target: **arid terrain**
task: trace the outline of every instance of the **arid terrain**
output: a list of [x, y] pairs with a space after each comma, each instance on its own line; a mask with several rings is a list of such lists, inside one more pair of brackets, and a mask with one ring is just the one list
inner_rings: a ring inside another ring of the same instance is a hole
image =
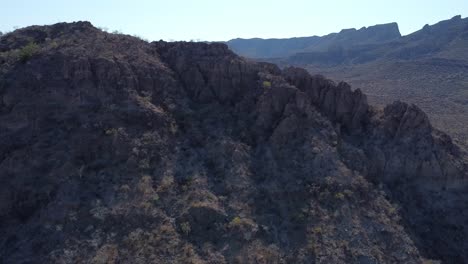
[[429, 116], [434, 126], [447, 132], [460, 144], [468, 147], [468, 62], [464, 62], [441, 59], [421, 59], [423, 60], [407, 61], [378, 62], [358, 65], [342, 66], [330, 68], [319, 68], [315, 66], [308, 67], [309, 71], [327, 76], [336, 81], [345, 80], [353, 86], [362, 89], [368, 96], [370, 102], [376, 105], [383, 106], [396, 100], [401, 100], [413, 103], [422, 108]]
[[236, 55], [223, 43], [148, 42], [127, 35], [105, 33], [87, 21], [21, 28], [0, 38], [0, 263], [385, 263], [468, 263], [468, 157], [466, 152], [444, 132], [433, 127], [427, 115], [416, 105], [398, 101], [380, 108], [369, 104], [366, 94], [344, 82], [336, 83], [322, 76], [310, 75], [305, 69], [252, 61]]
[[[241, 55], [263, 61], [275, 62], [283, 67], [293, 65], [306, 68], [313, 74], [322, 74], [337, 82], [344, 80], [356, 88], [362, 89], [368, 96], [369, 102], [382, 107], [396, 100], [402, 100], [416, 104], [427, 113], [434, 126], [447, 132], [460, 144], [468, 147], [468, 19], [457, 16], [449, 20], [442, 21], [434, 25], [426, 25], [420, 30], [405, 36], [400, 35], [396, 23], [375, 26], [357, 30], [351, 29], [321, 37], [315, 37], [277, 40], [234, 40], [227, 42], [232, 49]], [[308, 40], [299, 48], [294, 44], [298, 39]], [[280, 52], [265, 53], [265, 50], [279, 50]]]

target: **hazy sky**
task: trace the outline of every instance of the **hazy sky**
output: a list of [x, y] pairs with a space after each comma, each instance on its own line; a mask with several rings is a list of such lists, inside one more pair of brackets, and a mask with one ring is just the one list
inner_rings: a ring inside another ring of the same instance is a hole
[[192, 39], [211, 40], [226, 40], [238, 37], [248, 38], [252, 37], [277, 38], [300, 36], [322, 35], [338, 31], [344, 28], [355, 28], [391, 22], [398, 22], [402, 34], [408, 34], [421, 28], [426, 24], [432, 24], [459, 15], [468, 16], [468, 0], [445, 0], [441, 1], [427, 0], [322, 0], [318, 1], [306, 0], [290, 0], [286, 1], [266, 0], [231, 0], [227, 1], [217, 0], [135, 0], [131, 1], [117, 0], [0, 0], [0, 31], [10, 31], [16, 27], [50, 24], [66, 21], [88, 20], [96, 26], [105, 27], [111, 30], [119, 30], [129, 34], [136, 34], [151, 40], [188, 40]]

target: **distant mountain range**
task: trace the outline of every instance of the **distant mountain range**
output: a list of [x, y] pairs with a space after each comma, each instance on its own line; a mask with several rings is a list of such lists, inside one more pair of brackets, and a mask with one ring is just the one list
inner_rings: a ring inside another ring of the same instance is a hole
[[368, 27], [364, 27], [358, 30], [353, 28], [349, 29], [344, 29], [338, 33], [332, 33], [321, 37], [317, 36], [280, 39], [262, 39], [258, 38], [248, 39], [234, 39], [227, 42], [228, 46], [235, 52], [244, 56], [255, 58], [274, 58], [285, 57], [300, 53], [307, 53], [314, 52], [329, 53], [327, 52], [335, 53], [339, 50], [352, 48], [353, 46], [377, 44], [395, 40], [401, 37], [397, 23], [384, 24]]
[[235, 52], [243, 56], [254, 58], [287, 58], [286, 61], [310, 64], [358, 64], [384, 58], [403, 59], [415, 59], [429, 55], [452, 59], [460, 59], [460, 54], [464, 59], [468, 59], [468, 47], [465, 42], [468, 38], [468, 19], [463, 19], [458, 15], [449, 20], [442, 21], [432, 26], [426, 25], [420, 30], [406, 36], [401, 36], [397, 23], [391, 23], [362, 28], [358, 30], [354, 29], [344, 29], [338, 33], [332, 33], [321, 37], [317, 36], [283, 39], [234, 39], [227, 42], [228, 46]]
[[321, 37], [313, 37], [282, 39], [234, 39], [227, 42], [228, 46], [240, 55], [260, 60], [273, 62], [283, 67], [290, 65], [305, 67], [312, 73], [321, 74], [338, 81], [345, 80], [356, 88], [360, 88], [368, 94], [371, 102], [381, 105], [400, 99], [416, 103], [427, 112], [436, 127], [449, 131], [451, 135], [465, 145], [468, 145], [468, 19], [457, 16], [433, 25], [426, 25], [420, 30], [402, 37], [396, 23], [378, 25], [360, 29], [348, 29]]

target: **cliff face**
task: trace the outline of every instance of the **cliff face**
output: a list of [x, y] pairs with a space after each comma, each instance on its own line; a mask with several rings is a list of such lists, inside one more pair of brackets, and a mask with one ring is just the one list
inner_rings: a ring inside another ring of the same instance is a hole
[[[366, 95], [344, 83], [336, 84], [320, 76], [311, 76], [300, 68], [280, 69], [270, 64], [249, 62], [232, 53], [224, 44], [145, 42], [128, 36], [107, 34], [85, 22], [21, 29], [0, 38], [0, 196], [0, 257], [5, 263], [128, 263], [339, 263], [421, 263], [425, 257], [458, 262], [467, 260], [465, 232], [466, 212], [466, 155], [444, 134], [432, 128], [425, 114], [415, 106], [397, 102], [380, 112], [367, 104]], [[34, 41], [38, 47], [26, 58], [21, 56], [24, 47]]]

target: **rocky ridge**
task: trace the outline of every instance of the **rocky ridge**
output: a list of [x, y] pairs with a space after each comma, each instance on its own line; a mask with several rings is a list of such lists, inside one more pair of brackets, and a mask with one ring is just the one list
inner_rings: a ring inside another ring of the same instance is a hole
[[[108, 34], [85, 22], [20, 29], [0, 38], [0, 177], [1, 181], [0, 256], [5, 263], [116, 263], [120, 262], [147, 263], [421, 263], [427, 258], [440, 259], [449, 263], [466, 261], [466, 204], [467, 156], [448, 136], [432, 127], [426, 115], [416, 106], [396, 101], [380, 112], [367, 103], [366, 95], [344, 83], [336, 84], [321, 76], [312, 76], [300, 68], [281, 69], [271, 64], [250, 62], [234, 54], [225, 44], [146, 42], [128, 36]], [[39, 47], [26, 61], [18, 58], [20, 51], [32, 41]]]
[[[297, 48], [293, 43], [302, 38], [294, 38], [282, 40], [283, 45], [277, 45], [268, 50], [263, 48], [257, 52], [256, 47], [262, 47], [269, 41], [265, 40], [244, 40], [240, 43], [236, 42], [226, 42], [240, 55], [276, 63], [282, 67], [295, 66], [306, 68], [311, 73], [324, 75], [333, 80], [339, 81], [344, 80], [352, 86], [360, 89], [368, 95], [369, 102], [373, 105], [382, 107], [396, 100], [401, 100], [418, 105], [429, 117], [433, 125], [447, 133], [459, 144], [466, 148], [468, 144], [468, 99], [466, 87], [468, 80], [468, 18], [463, 18], [458, 15], [450, 19], [441, 21], [433, 25], [426, 25], [419, 30], [408, 35], [389, 38], [385, 41], [368, 43], [348, 41], [342, 43], [336, 38], [329, 42], [324, 41], [322, 47], [317, 47], [306, 50]], [[281, 53], [282, 59], [279, 55], [261, 56], [264, 50], [270, 53]], [[369, 35], [362, 35], [361, 40], [375, 40]], [[391, 27], [380, 32], [392, 32]]]

